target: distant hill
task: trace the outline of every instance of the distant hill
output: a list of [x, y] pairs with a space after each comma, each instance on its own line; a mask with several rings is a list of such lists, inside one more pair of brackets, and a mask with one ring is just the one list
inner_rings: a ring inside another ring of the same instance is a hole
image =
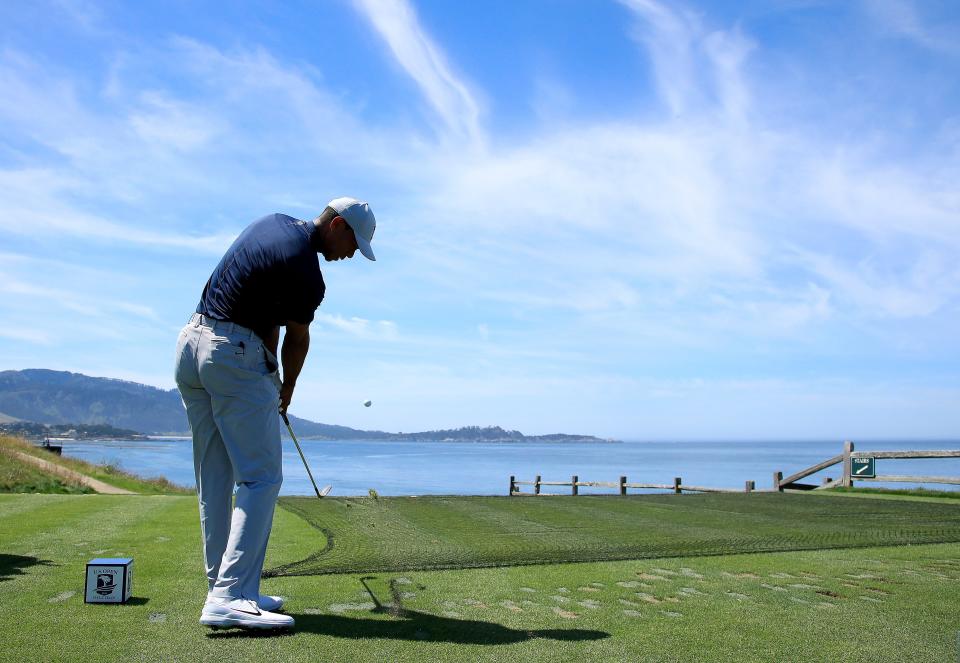
[[[44, 369], [0, 371], [0, 424], [15, 419], [28, 424], [87, 426], [104, 425], [151, 435], [188, 435], [189, 431], [186, 415], [177, 389], [165, 390], [129, 381]], [[417, 441], [468, 441], [501, 442], [535, 441], [550, 442], [599, 442], [606, 441], [590, 436], [557, 434], [538, 436], [525, 436], [517, 431], [508, 431], [498, 427], [471, 427], [413, 433], [390, 433], [382, 431], [368, 431], [310, 421], [290, 415], [291, 423], [298, 437], [320, 439], [371, 439]]]
[[[91, 425], [102, 424], [152, 435], [189, 435], [189, 428], [185, 411], [177, 389], [165, 390], [129, 381], [44, 369], [28, 369], [19, 371], [0, 371], [0, 410], [12, 423], [17, 420], [48, 425]], [[300, 419], [291, 415], [290, 419], [298, 435], [305, 437], [328, 437], [334, 439], [369, 438], [367, 432]]]
[[104, 424], [149, 434], [185, 433], [188, 427], [183, 405], [176, 390], [164, 390], [133, 382], [44, 369], [30, 369], [19, 371], [0, 371], [0, 412], [17, 419], [46, 424]]

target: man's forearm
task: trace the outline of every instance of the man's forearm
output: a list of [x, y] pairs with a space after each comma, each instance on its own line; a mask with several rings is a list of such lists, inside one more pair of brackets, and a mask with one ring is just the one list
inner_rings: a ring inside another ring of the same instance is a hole
[[291, 386], [295, 385], [308, 353], [310, 340], [309, 331], [295, 338], [289, 333], [284, 336], [283, 344], [281, 354], [281, 359], [283, 370], [282, 379], [283, 383]]

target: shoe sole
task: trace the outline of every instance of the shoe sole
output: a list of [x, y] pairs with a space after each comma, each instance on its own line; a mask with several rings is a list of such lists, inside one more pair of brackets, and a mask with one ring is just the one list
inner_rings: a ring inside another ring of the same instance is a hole
[[293, 628], [294, 623], [275, 623], [224, 616], [201, 616], [200, 620], [200, 624], [214, 629], [233, 628], [238, 628], [264, 630], [280, 630]]

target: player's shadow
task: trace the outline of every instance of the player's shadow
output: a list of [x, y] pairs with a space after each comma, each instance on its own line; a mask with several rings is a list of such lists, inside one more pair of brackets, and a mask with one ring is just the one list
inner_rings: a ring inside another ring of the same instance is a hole
[[492, 622], [438, 616], [405, 608], [402, 601], [403, 597], [395, 578], [388, 581], [392, 602], [384, 604], [367, 582], [377, 579], [373, 576], [366, 576], [358, 579], [370, 597], [372, 607], [371, 614], [390, 616], [368, 618], [326, 614], [292, 614], [295, 620], [295, 631], [214, 631], [208, 635], [213, 638], [280, 636], [300, 632], [313, 633], [348, 639], [365, 639], [372, 638], [486, 645], [512, 644], [533, 639], [549, 639], [569, 641], [597, 640], [610, 637], [609, 633], [595, 630], [565, 629], [517, 630]]
[[459, 644], [496, 645], [517, 643], [533, 639], [548, 639], [568, 641], [598, 640], [611, 636], [607, 632], [595, 630], [568, 629], [516, 630], [491, 622], [443, 617], [405, 609], [402, 615], [389, 618], [368, 618], [337, 615], [293, 614], [296, 624], [294, 631], [260, 632], [232, 630], [210, 632], [209, 638], [260, 637], [274, 635], [289, 635], [306, 632], [351, 639], [361, 639], [374, 638], [428, 642], [445, 642]]
[[459, 644], [510, 644], [539, 638], [570, 641], [597, 640], [609, 637], [610, 633], [594, 630], [572, 629], [517, 630], [496, 623], [477, 620], [444, 617], [406, 609], [402, 617], [391, 619], [364, 618], [335, 615], [301, 615], [296, 617], [298, 629], [343, 638], [385, 638], [431, 642], [447, 642]]
[[48, 560], [42, 560], [36, 557], [17, 555], [4, 554], [0, 553], [0, 581], [10, 580], [13, 576], [22, 575], [26, 572], [23, 570], [33, 566], [48, 566], [54, 564]]

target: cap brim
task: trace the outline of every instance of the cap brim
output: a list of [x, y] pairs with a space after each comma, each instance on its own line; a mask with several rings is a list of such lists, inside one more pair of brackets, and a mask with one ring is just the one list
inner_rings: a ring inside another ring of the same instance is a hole
[[367, 258], [372, 261], [376, 261], [376, 259], [371, 246], [367, 240], [355, 233], [355, 238], [359, 249], [362, 254]]

